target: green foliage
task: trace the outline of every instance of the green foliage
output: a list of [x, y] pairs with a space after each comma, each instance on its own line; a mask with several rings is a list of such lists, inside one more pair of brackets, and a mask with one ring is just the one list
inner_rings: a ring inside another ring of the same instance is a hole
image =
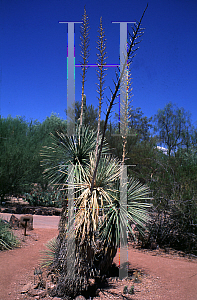
[[9, 229], [9, 224], [7, 224], [4, 220], [0, 219], [0, 250], [9, 250], [13, 248], [18, 246], [19, 245], [19, 241], [18, 240], [14, 235], [10, 228]]
[[[142, 115], [143, 113], [140, 108], [135, 108], [130, 105], [128, 109], [128, 114], [129, 118], [128, 123], [128, 132], [126, 148], [127, 156], [126, 164], [133, 164], [137, 163], [133, 160], [128, 159], [130, 154], [135, 152], [137, 154], [139, 146], [143, 143], [143, 144], [147, 144], [151, 143], [151, 130], [153, 126], [151, 123], [152, 119]], [[106, 133], [106, 139], [109, 144], [113, 154], [120, 158], [121, 158], [122, 154], [122, 136], [113, 136], [113, 134], [120, 134], [120, 128], [119, 115], [115, 113], [115, 121], [109, 124]], [[103, 127], [103, 121], [101, 127]], [[140, 157], [143, 158], [143, 156]]]
[[191, 122], [190, 118], [190, 114], [183, 109], [184, 108], [179, 108], [174, 105], [170, 102], [162, 109], [158, 110], [158, 112], [155, 116], [155, 122], [156, 124], [155, 129], [159, 134], [158, 138], [160, 142], [165, 144], [167, 146], [168, 150], [168, 155], [170, 156], [172, 152], [172, 151], [176, 151], [178, 146], [179, 147], [184, 145], [188, 148], [189, 147], [191, 142], [190, 140]]
[[135, 293], [134, 289], [134, 285], [132, 285], [128, 292], [129, 294], [133, 295]]
[[150, 225], [150, 235], [147, 244], [152, 241], [156, 241], [161, 247], [171, 247], [188, 252], [196, 252], [197, 248], [197, 187], [196, 183], [197, 165], [196, 152], [191, 149], [187, 151], [187, 149], [179, 149], [175, 154], [175, 156], [170, 156], [170, 157], [158, 152], [155, 163], [155, 168], [151, 178], [150, 185], [153, 195], [155, 209], [153, 221]]
[[[83, 124], [85, 127], [89, 127], [91, 129], [95, 131], [97, 129], [98, 115], [98, 109], [96, 108], [91, 104], [92, 105], [88, 105], [87, 106], [86, 101], [84, 101], [83, 106]], [[75, 101], [75, 119], [78, 120], [78, 124], [80, 120], [81, 107], [81, 103], [79, 101]]]
[[43, 189], [40, 185], [36, 184], [34, 184], [32, 185], [32, 189], [29, 193], [25, 193], [24, 196], [25, 200], [28, 201], [31, 206], [36, 206], [55, 207], [61, 207], [62, 201], [64, 201], [66, 196], [66, 195], [65, 191], [58, 190], [53, 187], [49, 185], [48, 185], [46, 189]]
[[10, 117], [6, 118], [8, 119], [0, 118], [0, 154], [0, 190], [1, 198], [3, 198], [6, 193], [20, 193], [24, 187], [26, 181], [26, 177], [28, 170], [29, 153], [28, 148], [26, 142], [26, 138], [28, 130], [28, 126], [24, 119], [18, 117], [14, 119]]
[[[149, 193], [149, 188], [143, 185], [137, 180], [131, 178], [127, 185], [127, 203], [126, 208], [122, 205], [120, 210], [120, 194], [119, 181], [117, 189], [113, 188], [113, 189], [110, 193], [108, 192], [111, 197], [112, 201], [104, 206], [105, 217], [101, 224], [99, 229], [101, 237], [105, 245], [105, 247], [109, 247], [112, 243], [118, 247], [120, 240], [120, 236], [124, 236], [123, 228], [128, 226], [128, 229], [135, 238], [134, 232], [131, 227], [131, 224], [134, 224], [139, 231], [143, 234], [143, 230], [150, 219], [148, 213], [148, 209], [152, 206], [146, 201], [150, 200]], [[128, 224], [126, 223], [128, 219]]]
[[68, 174], [68, 166], [73, 165], [77, 167], [80, 164], [85, 167], [89, 161], [89, 153], [95, 150], [96, 142], [96, 133], [88, 128], [83, 126], [81, 131], [79, 124], [76, 127], [76, 136], [69, 136], [66, 134], [57, 132], [56, 135], [52, 135], [53, 142], [52, 147], [44, 146], [41, 153], [42, 161], [42, 166], [45, 168], [44, 175], [52, 184], [59, 184], [62, 188], [66, 182]]
[[124, 285], [123, 294], [127, 294], [128, 292], [128, 288], [129, 287], [125, 286]]
[[19, 117], [13, 118], [10, 116], [6, 119], [0, 117], [0, 193], [1, 201], [3, 201], [5, 194], [22, 194], [29, 191], [32, 183], [38, 183], [45, 187], [48, 183], [42, 176], [43, 169], [40, 165], [40, 152], [42, 145], [46, 144], [50, 145], [51, 141], [50, 136], [50, 132], [55, 133], [57, 129], [61, 132], [66, 129], [66, 123], [54, 114], [52, 114], [50, 118], [48, 117], [42, 124], [36, 121], [28, 123], [24, 118]]

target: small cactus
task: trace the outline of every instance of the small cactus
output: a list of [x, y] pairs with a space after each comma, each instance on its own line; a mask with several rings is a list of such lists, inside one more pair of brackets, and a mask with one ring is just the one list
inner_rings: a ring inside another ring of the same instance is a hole
[[131, 288], [130, 288], [128, 293], [130, 294], [134, 294], [134, 285], [132, 285]]
[[128, 289], [126, 285], [123, 290], [123, 294], [127, 294], [128, 293]]

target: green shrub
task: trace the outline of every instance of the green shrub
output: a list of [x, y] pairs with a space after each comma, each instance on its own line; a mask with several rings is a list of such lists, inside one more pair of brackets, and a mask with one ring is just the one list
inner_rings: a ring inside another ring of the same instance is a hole
[[187, 253], [197, 254], [197, 199], [191, 199], [189, 200], [176, 200], [166, 201], [165, 205], [163, 199], [163, 209], [157, 208], [155, 209], [154, 218], [153, 216], [152, 221], [149, 226], [149, 235], [147, 240], [142, 240], [144, 247], [150, 247], [151, 242], [154, 241], [161, 247], [168, 247], [183, 251]]
[[19, 242], [16, 236], [14, 235], [9, 226], [4, 220], [0, 219], [0, 250], [8, 250], [14, 248], [12, 247], [17, 247], [19, 244]]
[[37, 184], [33, 184], [32, 186], [32, 190], [28, 193], [25, 193], [24, 198], [27, 202], [28, 201], [31, 206], [36, 206], [55, 207], [61, 207], [62, 200], [65, 199], [65, 191], [57, 190], [50, 186], [43, 190], [41, 186]]

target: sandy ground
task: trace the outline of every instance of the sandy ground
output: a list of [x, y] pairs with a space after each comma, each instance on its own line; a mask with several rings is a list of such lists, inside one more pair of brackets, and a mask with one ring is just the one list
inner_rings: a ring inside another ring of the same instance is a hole
[[[129, 247], [128, 254], [129, 268], [141, 270], [143, 275], [142, 282], [135, 285], [136, 294], [123, 297], [119, 295], [123, 291], [124, 283], [119, 282], [115, 284], [115, 293], [110, 294], [110, 289], [108, 295], [104, 290], [97, 299], [114, 299], [153, 300], [159, 299], [164, 300], [197, 300], [197, 260], [191, 261], [188, 259], [183, 259], [179, 257], [169, 256], [164, 257], [158, 256], [156, 251], [147, 253]], [[56, 216], [44, 216], [34, 215], [34, 231], [27, 231], [28, 235], [26, 245], [20, 248], [8, 251], [0, 252], [0, 300], [10, 300], [33, 299], [35, 298], [24, 298], [20, 293], [22, 286], [34, 278], [34, 269], [39, 266], [40, 258], [40, 251], [45, 249], [45, 243], [58, 234], [57, 226], [60, 218]], [[9, 220], [10, 214], [3, 214], [3, 218]], [[114, 260], [118, 266], [119, 258], [118, 253]], [[112, 293], [114, 288], [111, 288]]]
[[37, 228], [32, 231], [27, 231], [27, 235], [33, 235], [31, 241], [27, 241], [27, 246], [13, 250], [0, 252], [0, 300], [16, 300], [18, 296], [17, 297], [17, 292], [20, 293], [24, 284], [29, 282], [29, 278], [33, 279], [34, 275], [34, 269], [38, 267], [41, 255], [40, 254], [41, 250], [45, 249], [45, 243], [49, 240], [58, 235], [58, 230], [50, 228], [51, 229], [45, 229]]

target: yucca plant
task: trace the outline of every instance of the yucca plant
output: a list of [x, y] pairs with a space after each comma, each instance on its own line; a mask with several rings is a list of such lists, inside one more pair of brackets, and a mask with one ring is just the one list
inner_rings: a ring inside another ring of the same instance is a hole
[[[69, 206], [66, 198], [63, 207], [62, 216], [59, 227], [59, 235], [57, 239], [57, 249], [51, 268], [59, 274], [59, 280], [57, 286], [57, 295], [62, 296], [66, 294], [73, 297], [83, 290], [88, 287], [88, 279], [92, 276], [98, 276], [104, 274], [111, 265], [120, 243], [120, 238], [123, 234], [129, 220], [128, 229], [133, 233], [130, 223], [135, 224], [138, 229], [142, 230], [149, 219], [147, 208], [151, 207], [146, 201], [150, 199], [148, 188], [140, 184], [140, 182], [131, 178], [125, 185], [128, 192], [123, 196], [127, 201], [127, 205], [122, 205], [120, 200], [121, 196], [120, 186], [122, 185], [123, 169], [126, 152], [126, 135], [123, 136], [123, 157], [122, 161], [108, 154], [109, 150], [105, 145], [105, 133], [109, 116], [123, 79], [125, 75], [125, 70], [128, 65], [128, 60], [132, 61], [134, 54], [137, 49], [133, 48], [139, 43], [135, 40], [142, 35], [141, 25], [142, 17], [140, 22], [134, 26], [125, 62], [114, 91], [112, 95], [106, 115], [102, 137], [98, 138], [99, 134], [99, 123], [97, 134], [82, 126], [80, 118], [80, 125], [76, 127], [76, 135], [70, 137], [62, 133], [58, 133], [53, 137], [54, 143], [52, 147], [45, 147], [42, 154], [45, 167], [45, 174], [50, 179], [52, 183], [57, 185], [61, 188], [69, 191], [73, 191], [72, 199], [68, 198], [74, 202], [75, 214], [69, 211]], [[73, 262], [72, 270], [69, 267], [69, 261]], [[71, 217], [69, 221], [67, 219], [69, 212]], [[83, 115], [83, 106], [81, 111]], [[74, 245], [73, 242], [72, 237], [74, 237]], [[127, 109], [125, 105], [125, 113]]]
[[[96, 133], [84, 126], [81, 128], [77, 124], [75, 136], [68, 136], [67, 134], [59, 133], [58, 132], [52, 136], [53, 140], [53, 147], [44, 147], [44, 148], [41, 154], [43, 158], [42, 163], [45, 167], [44, 175], [54, 184], [61, 189], [69, 189], [69, 184], [68, 180], [69, 174], [69, 166], [73, 167], [74, 183], [78, 185], [89, 171], [90, 161], [90, 154], [93, 153], [96, 147]], [[67, 248], [67, 229], [66, 231], [68, 220], [68, 202], [66, 197], [62, 204], [63, 208], [59, 228], [59, 234], [57, 238], [57, 242], [54, 261], [53, 260], [52, 268], [58, 270], [64, 274], [67, 267], [67, 258], [65, 258], [65, 252], [68, 257]], [[106, 142], [103, 147], [103, 153], [110, 152]], [[80, 196], [80, 190], [77, 188], [75, 195], [76, 197]], [[100, 144], [101, 136], [99, 139], [99, 146]], [[92, 165], [92, 171], [94, 166]]]
[[[75, 200], [76, 212], [74, 225], [72, 229], [75, 233], [76, 244], [78, 248], [86, 243], [86, 247], [90, 248], [92, 254], [89, 266], [93, 273], [101, 275], [106, 272], [111, 265], [120, 243], [120, 236], [124, 236], [123, 229], [125, 224], [134, 236], [132, 228], [130, 224], [135, 224], [138, 230], [142, 232], [150, 218], [149, 219], [148, 209], [151, 205], [146, 201], [150, 200], [148, 187], [144, 186], [137, 180], [131, 178], [127, 184], [128, 193], [127, 194], [127, 207], [121, 207], [120, 198], [120, 189], [119, 189], [122, 164], [118, 159], [107, 155], [103, 155], [100, 160], [93, 190], [91, 194], [91, 184], [94, 168], [95, 157], [91, 153], [89, 168], [82, 172], [82, 176], [80, 181], [76, 181], [73, 185], [76, 191], [77, 198]], [[127, 225], [127, 219], [129, 222]]]
[[[127, 204], [128, 208], [120, 209], [120, 192], [119, 188], [122, 163], [118, 159], [106, 154], [101, 157], [98, 167], [98, 171], [95, 180], [93, 191], [91, 193], [91, 185], [95, 164], [95, 153], [90, 153], [90, 161], [84, 169], [82, 165], [78, 165], [81, 176], [75, 176], [73, 183], [70, 183], [70, 187], [74, 188], [75, 192], [75, 212], [73, 225], [67, 233], [61, 236], [60, 249], [53, 265], [53, 269], [58, 269], [61, 278], [59, 282], [58, 287], [61, 291], [65, 290], [72, 296], [88, 287], [88, 279], [91, 277], [99, 278], [107, 272], [113, 261], [120, 243], [120, 236], [123, 235], [123, 225], [127, 224], [127, 220], [134, 224], [141, 230], [144, 228], [149, 218], [147, 210], [151, 204], [143, 202], [149, 200], [149, 189], [136, 180], [132, 179], [128, 182], [128, 189]], [[75, 235], [75, 254], [74, 258], [75, 278], [74, 284], [68, 271], [67, 265], [69, 260], [73, 259], [73, 257], [69, 257], [68, 246], [69, 235]], [[132, 233], [132, 227], [128, 223], [128, 228]]]

